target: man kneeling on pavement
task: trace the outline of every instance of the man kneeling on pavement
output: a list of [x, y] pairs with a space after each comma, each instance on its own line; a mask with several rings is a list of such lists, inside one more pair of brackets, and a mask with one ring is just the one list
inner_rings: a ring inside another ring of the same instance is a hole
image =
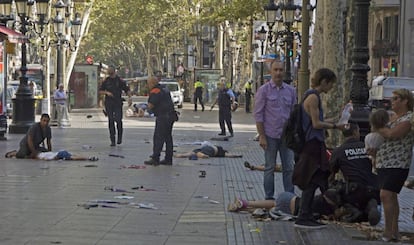
[[348, 128], [342, 131], [345, 138], [344, 143], [334, 150], [330, 159], [331, 173], [330, 180], [332, 181], [340, 170], [344, 178], [345, 184], [337, 189], [343, 200], [343, 207], [348, 214], [342, 217], [341, 220], [347, 222], [357, 222], [368, 221], [371, 225], [375, 225], [379, 223], [381, 216], [378, 206], [380, 202], [378, 183], [377, 176], [372, 171], [372, 164], [366, 152], [364, 143], [360, 139], [359, 126], [355, 123], [350, 123]]

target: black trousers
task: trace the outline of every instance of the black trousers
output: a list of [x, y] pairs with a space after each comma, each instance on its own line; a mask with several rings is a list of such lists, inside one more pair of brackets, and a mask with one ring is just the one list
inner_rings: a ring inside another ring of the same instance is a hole
[[225, 134], [226, 130], [225, 129], [225, 123], [227, 126], [228, 130], [232, 135], [233, 133], [233, 131], [231, 119], [232, 117], [230, 108], [219, 108], [219, 123], [221, 131], [221, 133]]
[[196, 93], [194, 96], [194, 110], [197, 111], [197, 106], [198, 102], [201, 104], [203, 112], [204, 110], [204, 106], [203, 101], [202, 94], [197, 95]]
[[312, 209], [312, 205], [316, 189], [319, 187], [322, 193], [327, 190], [327, 176], [328, 176], [327, 172], [321, 171], [323, 170], [318, 169], [312, 177], [312, 178], [309, 184], [303, 189], [302, 194], [300, 201], [300, 208], [298, 218], [298, 220], [312, 220], [314, 219]]
[[110, 135], [110, 139], [113, 144], [115, 141], [116, 130], [115, 129], [115, 122], [116, 124], [117, 132], [118, 138], [117, 136], [118, 141], [122, 141], [123, 127], [122, 119], [123, 115], [122, 110], [122, 104], [120, 105], [114, 105], [106, 104], [105, 107], [107, 113], [108, 121], [108, 126]]
[[246, 94], [245, 99], [246, 99], [245, 104], [246, 102], [245, 106], [245, 110], [246, 112], [250, 112], [251, 99], [251, 95]]
[[168, 116], [162, 116], [156, 118], [156, 122], [155, 127], [153, 138], [153, 150], [152, 159], [159, 161], [160, 159], [160, 155], [164, 144], [165, 142], [165, 160], [168, 162], [172, 162], [173, 154], [173, 142], [172, 133], [173, 123], [172, 119]]

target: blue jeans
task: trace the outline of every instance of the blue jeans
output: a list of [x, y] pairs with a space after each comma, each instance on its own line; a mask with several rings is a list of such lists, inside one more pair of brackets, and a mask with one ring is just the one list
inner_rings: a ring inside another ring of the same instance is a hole
[[294, 193], [294, 186], [292, 182], [293, 169], [294, 165], [294, 153], [283, 144], [281, 139], [277, 139], [266, 136], [267, 144], [267, 148], [265, 151], [265, 160], [264, 181], [265, 199], [268, 200], [274, 199], [274, 172], [277, 158], [277, 154], [279, 151], [282, 163], [282, 167], [283, 181], [284, 191]]

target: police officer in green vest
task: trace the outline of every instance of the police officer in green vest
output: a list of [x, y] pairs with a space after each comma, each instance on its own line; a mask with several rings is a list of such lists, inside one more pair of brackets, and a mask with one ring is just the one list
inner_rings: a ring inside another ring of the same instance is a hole
[[204, 88], [204, 86], [203, 81], [202, 83], [198, 77], [197, 80], [194, 85], [195, 90], [194, 93], [194, 111], [197, 111], [197, 106], [198, 102], [196, 101], [199, 101], [202, 107], [202, 111], [204, 111], [204, 105], [202, 96]]
[[252, 90], [252, 86], [253, 80], [249, 80], [245, 85], [245, 109], [246, 113], [250, 113], [251, 99], [253, 95]]

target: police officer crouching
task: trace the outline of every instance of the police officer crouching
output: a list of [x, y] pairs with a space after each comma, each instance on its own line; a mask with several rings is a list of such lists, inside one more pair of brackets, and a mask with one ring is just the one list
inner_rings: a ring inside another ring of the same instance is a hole
[[346, 183], [343, 189], [339, 191], [344, 202], [351, 212], [350, 214], [344, 217], [343, 221], [350, 222], [355, 222], [368, 221], [371, 225], [375, 225], [379, 223], [382, 215], [378, 209], [378, 205], [380, 204], [379, 189], [377, 177], [372, 171], [372, 164], [366, 152], [364, 142], [360, 141], [359, 126], [355, 123], [350, 123], [348, 127], [343, 130], [343, 134], [345, 138], [344, 143], [333, 151], [330, 161], [330, 164], [332, 172], [331, 179], [340, 170], [344, 177]]
[[[175, 114], [174, 105], [171, 98], [170, 91], [165, 87], [160, 85], [155, 77], [148, 78], [148, 87], [150, 91], [148, 102], [148, 107], [154, 114], [156, 118], [155, 127], [153, 138], [153, 152], [150, 159], [143, 163], [147, 165], [152, 165], [156, 166], [160, 164], [165, 165], [172, 165], [173, 151], [173, 145], [172, 130], [175, 119]], [[160, 155], [165, 142], [166, 147], [165, 156], [164, 160], [160, 161]]]

